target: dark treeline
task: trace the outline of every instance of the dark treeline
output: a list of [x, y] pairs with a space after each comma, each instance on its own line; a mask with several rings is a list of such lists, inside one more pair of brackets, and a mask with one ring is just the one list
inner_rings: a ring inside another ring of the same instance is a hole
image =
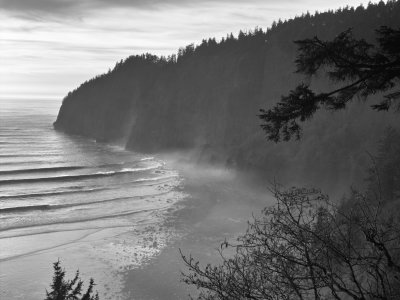
[[[248, 32], [240, 32], [236, 38], [231, 34], [219, 41], [211, 38], [196, 46], [192, 44], [180, 49], [176, 55], [160, 57], [149, 54], [132, 56], [117, 63], [113, 70], [89, 80], [66, 96], [55, 124], [56, 128], [67, 132], [85, 135], [104, 141], [124, 141], [129, 149], [146, 152], [152, 152], [194, 149], [199, 159], [220, 163], [245, 169], [262, 170], [284, 182], [306, 184], [311, 182], [324, 188], [335, 189], [334, 183], [359, 183], [370, 160], [365, 151], [376, 151], [376, 144], [388, 126], [399, 128], [398, 116], [389, 112], [376, 113], [361, 103], [355, 103], [346, 110], [338, 113], [319, 112], [312, 121], [307, 123], [301, 140], [278, 144], [267, 142], [257, 117], [260, 108], [270, 107], [279, 100], [281, 95], [302, 80], [307, 80], [293, 73], [295, 69], [296, 47], [293, 41], [317, 36], [321, 39], [330, 39], [351, 27], [356, 36], [373, 42], [376, 35], [374, 30], [383, 25], [395, 28], [400, 28], [400, 2], [390, 1], [356, 8], [346, 8], [312, 15], [308, 13], [290, 20], [275, 22], [265, 31], [258, 28]], [[315, 85], [315, 89], [325, 89], [329, 83], [321, 76]]]

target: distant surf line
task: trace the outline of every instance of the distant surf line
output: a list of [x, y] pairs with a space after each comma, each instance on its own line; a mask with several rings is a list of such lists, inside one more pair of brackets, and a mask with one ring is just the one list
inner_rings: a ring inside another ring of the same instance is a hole
[[153, 194], [143, 195], [129, 196], [112, 198], [108, 199], [84, 202], [71, 203], [65, 204], [46, 204], [36, 205], [18, 206], [14, 207], [0, 208], [0, 213], [9, 213], [20, 212], [40, 210], [42, 211], [47, 210], [55, 210], [59, 209], [75, 207], [84, 206], [89, 206], [93, 204], [105, 203], [110, 202], [116, 202], [124, 200], [128, 200], [143, 199], [143, 198], [160, 196], [170, 193], [172, 191], [165, 191]]
[[[82, 193], [82, 194], [91, 193], [107, 190], [112, 190], [116, 188], [116, 187], [120, 187], [125, 185], [129, 185], [135, 183], [149, 181], [153, 183], [135, 185], [134, 188], [146, 186], [151, 186], [159, 184], [164, 184], [170, 182], [174, 178], [178, 177], [178, 175], [173, 175], [169, 175], [161, 177], [149, 178], [140, 178], [133, 181], [129, 181], [117, 184], [111, 184], [106, 187], [93, 188], [70, 190], [65, 190], [52, 192], [34, 193], [25, 194], [7, 195], [0, 196], [0, 200], [17, 199], [33, 198], [42, 197], [47, 197], [59, 195], [77, 194]], [[163, 179], [167, 179], [163, 181], [158, 181]], [[157, 180], [158, 182], [152, 182]]]
[[41, 183], [45, 182], [62, 181], [62, 182], [79, 180], [91, 179], [114, 176], [132, 173], [145, 171], [159, 168], [161, 166], [150, 166], [152, 167], [134, 168], [127, 168], [117, 171], [100, 171], [96, 173], [75, 175], [64, 175], [48, 177], [31, 178], [13, 179], [0, 180], [0, 185], [9, 185], [29, 183], [37, 183], [37, 182]]

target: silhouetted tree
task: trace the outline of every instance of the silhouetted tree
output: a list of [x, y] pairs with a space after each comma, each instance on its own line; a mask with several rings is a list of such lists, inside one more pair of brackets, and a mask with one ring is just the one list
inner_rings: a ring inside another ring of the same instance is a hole
[[296, 299], [366, 299], [400, 299], [400, 232], [399, 221], [390, 211], [384, 209], [380, 203], [367, 198], [360, 193], [354, 192], [349, 205], [345, 209], [330, 202], [327, 197], [316, 190], [294, 188], [286, 191], [275, 189], [276, 205], [265, 209], [261, 218], [257, 218], [250, 222], [248, 231], [238, 239], [238, 244], [234, 245], [223, 243], [221, 248], [227, 247], [235, 249], [235, 254], [225, 258], [221, 249], [222, 264], [216, 266], [210, 265], [202, 266], [190, 256], [181, 255], [190, 272], [183, 274], [183, 281], [200, 289], [199, 299], [269, 299], [273, 300]]
[[327, 75], [334, 82], [344, 83], [344, 85], [328, 92], [317, 93], [310, 88], [309, 84], [301, 83], [287, 96], [282, 96], [281, 100], [274, 108], [266, 110], [262, 109], [259, 117], [265, 122], [261, 125], [267, 134], [268, 139], [277, 142], [282, 139], [287, 141], [293, 136], [299, 139], [301, 131], [300, 122], [310, 119], [321, 106], [331, 110], [337, 110], [345, 108], [347, 103], [358, 95], [365, 98], [370, 95], [391, 90], [379, 104], [371, 105], [374, 110], [387, 110], [394, 106], [399, 109], [400, 105], [393, 102], [400, 97], [400, 90], [392, 90], [400, 81], [400, 31], [383, 26], [377, 30], [378, 37], [376, 46], [367, 42], [363, 39], [354, 39], [351, 28], [340, 34], [331, 41], [323, 41], [317, 37], [294, 42], [299, 46], [299, 53], [296, 61], [298, 73], [302, 73], [310, 77], [317, 74], [319, 70], [326, 68]]
[[93, 288], [95, 284], [93, 278], [90, 279], [89, 286], [85, 293], [82, 296], [82, 288], [83, 282], [79, 276], [79, 271], [80, 270], [76, 271], [75, 277], [71, 280], [65, 280], [65, 270], [61, 268], [60, 261], [58, 261], [53, 264], [54, 272], [53, 281], [51, 285], [51, 290], [49, 293], [46, 289], [46, 296], [45, 300], [99, 300], [98, 293], [94, 294], [93, 292]]

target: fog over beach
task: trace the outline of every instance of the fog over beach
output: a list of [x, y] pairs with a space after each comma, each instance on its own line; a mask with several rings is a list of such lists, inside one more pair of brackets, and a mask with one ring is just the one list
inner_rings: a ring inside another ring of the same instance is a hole
[[66, 293], [76, 293], [75, 300], [176, 300], [189, 298], [254, 300], [307, 299], [398, 299], [400, 272], [400, 197], [400, 90], [400, 2], [394, 0], [369, 2], [348, 0], [252, 1], [117, 0], [56, 1], [40, 0], [0, 0], [0, 13], [3, 23], [0, 33], [0, 194], [0, 300], [67, 300]]

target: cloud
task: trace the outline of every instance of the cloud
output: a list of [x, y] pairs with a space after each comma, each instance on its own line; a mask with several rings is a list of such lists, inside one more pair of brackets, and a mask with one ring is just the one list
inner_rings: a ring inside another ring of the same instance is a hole
[[[194, 1], [188, 0], [0, 0], [0, 10], [12, 12], [14, 16], [36, 20], [53, 16], [76, 17], [81, 17], [93, 11], [111, 8], [128, 8], [160, 10], [173, 6], [178, 7], [190, 7], [194, 8], [200, 6], [210, 6], [219, 5], [227, 7], [231, 5], [242, 4], [247, 3], [240, 0], [198, 0]], [[276, 0], [252, 0], [252, 4], [269, 5], [276, 5]], [[288, 5], [294, 1], [289, 0], [281, 0], [278, 5]]]
[[252, 0], [245, 1], [241, 0], [0, 0], [0, 11], [11, 13], [14, 17], [39, 22], [49, 20], [56, 21], [59, 19], [83, 19], [91, 14], [110, 9], [131, 9], [140, 10], [163, 11], [173, 8], [201, 9], [205, 7], [223, 9], [228, 9], [233, 6], [251, 5], [255, 8], [268, 8], [270, 12], [283, 13], [288, 9], [290, 10], [294, 7], [302, 7], [304, 11], [308, 8], [312, 13], [314, 7], [323, 8], [336, 8], [348, 4], [357, 6], [361, 0], [338, 0], [334, 1], [328, 0]]
[[8, 10], [22, 13], [27, 12], [57, 12], [68, 11], [79, 6], [79, 1], [73, 0], [0, 0], [0, 8], [4, 10]]
[[83, 14], [89, 11], [94, 10], [108, 8], [128, 7], [137, 8], [150, 8], [154, 9], [158, 6], [168, 5], [171, 4], [182, 5], [189, 2], [182, 0], [0, 0], [0, 9], [17, 13], [19, 16], [40, 14], [51, 15], [66, 15]]

